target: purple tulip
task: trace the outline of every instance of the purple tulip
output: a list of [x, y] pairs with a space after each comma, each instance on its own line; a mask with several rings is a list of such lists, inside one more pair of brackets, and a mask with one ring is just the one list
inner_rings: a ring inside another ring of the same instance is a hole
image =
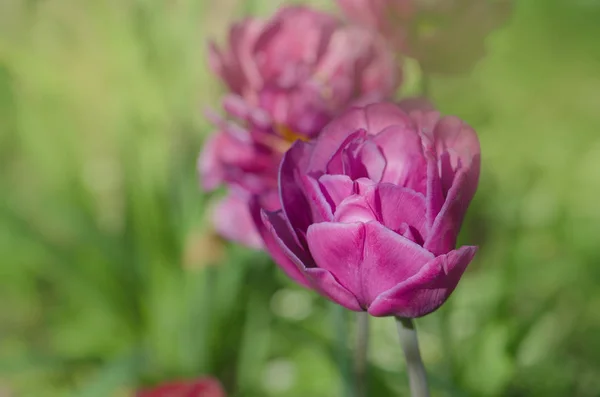
[[[209, 58], [212, 69], [227, 85], [229, 91], [223, 103], [228, 118], [210, 115], [218, 131], [207, 140], [199, 159], [198, 166], [204, 190], [212, 190], [224, 183], [234, 191], [220, 206], [215, 217], [216, 229], [225, 237], [255, 248], [261, 240], [252, 223], [248, 208], [248, 197], [258, 195], [266, 208], [272, 210], [280, 208], [277, 196], [277, 168], [284, 153], [296, 139], [308, 140], [316, 135], [335, 116], [352, 105], [372, 103], [391, 97], [398, 87], [400, 79], [399, 69], [385, 40], [374, 32], [355, 26], [345, 26], [334, 16], [299, 6], [281, 8], [270, 20], [246, 19], [232, 27], [227, 45], [223, 50], [211, 44]], [[233, 222], [234, 212], [240, 221]]]
[[502, 24], [511, 12], [512, 0], [495, 0], [489, 1], [471, 0], [336, 0], [348, 18], [362, 25], [378, 31], [386, 37], [397, 50], [418, 60], [425, 71], [431, 73], [457, 73], [468, 71], [476, 61], [485, 55], [485, 39], [487, 34]]
[[253, 214], [267, 248], [281, 268], [293, 279], [351, 310], [368, 312], [374, 316], [420, 317], [437, 309], [451, 294], [476, 251], [476, 247], [466, 246], [455, 249], [456, 240], [467, 208], [477, 189], [480, 165], [480, 147], [475, 131], [456, 117], [442, 117], [435, 111], [413, 111], [407, 114], [397, 105], [382, 103], [349, 110], [329, 124], [315, 141], [296, 142], [284, 156], [279, 173], [279, 190], [282, 210], [259, 212], [260, 203], [255, 203]]

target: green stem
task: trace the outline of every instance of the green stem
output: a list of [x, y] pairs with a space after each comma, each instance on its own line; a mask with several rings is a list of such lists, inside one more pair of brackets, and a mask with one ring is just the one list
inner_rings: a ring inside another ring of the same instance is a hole
[[411, 392], [411, 397], [429, 397], [429, 393], [426, 375], [426, 371], [423, 363], [421, 357], [418, 344], [417, 332], [415, 328], [413, 320], [409, 318], [396, 317], [397, 327], [401, 345], [403, 350], [406, 362], [410, 388]]
[[357, 315], [356, 339], [355, 360], [354, 360], [356, 395], [358, 397], [367, 397], [367, 381], [366, 377], [367, 373], [367, 369], [369, 337], [369, 316], [367, 312], [359, 312]]
[[335, 331], [334, 338], [336, 342], [335, 348], [336, 352], [336, 356], [342, 380], [343, 392], [343, 396], [348, 397], [354, 397], [353, 388], [352, 372], [348, 355], [346, 354], [348, 337], [347, 316], [347, 312], [345, 308], [334, 303], [331, 303], [331, 308], [334, 331]]

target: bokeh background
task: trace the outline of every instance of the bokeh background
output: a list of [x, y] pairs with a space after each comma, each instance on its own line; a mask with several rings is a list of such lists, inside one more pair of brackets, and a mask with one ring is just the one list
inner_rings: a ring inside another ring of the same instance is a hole
[[[231, 21], [245, 14], [270, 15], [280, 2], [268, 0], [89, 0], [0, 0], [0, 396], [127, 396], [139, 386], [205, 374], [217, 375], [232, 396], [330, 397], [343, 395], [344, 379], [348, 380], [352, 317], [286, 280], [265, 255], [230, 245], [214, 237], [207, 221], [215, 197], [200, 193], [195, 169], [196, 156], [210, 129], [201, 111], [207, 106], [217, 108], [222, 87], [207, 70], [205, 44], [209, 37], [222, 40]], [[441, 310], [418, 321], [422, 350], [436, 396], [494, 396], [595, 397], [600, 395], [600, 40], [600, 0], [516, 0], [512, 16], [487, 39], [488, 54], [470, 73], [462, 76], [431, 76], [431, 94], [443, 112], [459, 115], [479, 130], [482, 146], [484, 174], [460, 239], [480, 245], [481, 249], [453, 297]], [[374, 319], [372, 326], [369, 377], [371, 397], [408, 395], [402, 356], [391, 319]], [[321, 8], [334, 9], [333, 1], [311, 1]]]

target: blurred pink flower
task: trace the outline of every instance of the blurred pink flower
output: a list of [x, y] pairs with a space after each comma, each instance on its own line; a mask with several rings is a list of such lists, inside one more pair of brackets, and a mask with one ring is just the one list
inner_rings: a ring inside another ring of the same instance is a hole
[[407, 114], [398, 105], [379, 103], [362, 108], [353, 108], [332, 121], [315, 141], [296, 142], [284, 156], [279, 173], [279, 192], [282, 210], [261, 212], [259, 202], [253, 206], [253, 215], [269, 252], [282, 269], [298, 283], [314, 289], [326, 297], [351, 310], [367, 311], [374, 316], [420, 317], [435, 310], [451, 295], [478, 247], [466, 246], [455, 249], [456, 241], [467, 208], [477, 189], [480, 166], [480, 150], [477, 134], [457, 117], [440, 117], [439, 112], [415, 110]]
[[347, 17], [360, 24], [381, 32], [397, 50], [418, 60], [425, 72], [432, 73], [457, 73], [468, 71], [485, 53], [485, 40], [487, 35], [502, 24], [510, 14], [513, 0], [337, 0]]
[[215, 114], [210, 116], [218, 131], [208, 139], [199, 158], [198, 167], [204, 190], [211, 190], [224, 183], [234, 190], [220, 206], [215, 218], [216, 228], [224, 237], [256, 248], [260, 239], [251, 223], [247, 205], [250, 195], [259, 195], [265, 208], [273, 210], [279, 208], [276, 191], [278, 166], [283, 154], [296, 139], [307, 140], [317, 135], [330, 119], [353, 104], [367, 104], [390, 98], [397, 90], [400, 80], [400, 71], [386, 41], [375, 32], [361, 27], [344, 25], [334, 16], [302, 6], [283, 7], [269, 20], [246, 19], [234, 25], [230, 31], [228, 45], [221, 49], [211, 43], [209, 59], [211, 67], [230, 89], [222, 105], [229, 117], [223, 118]]
[[217, 380], [210, 378], [201, 378], [193, 381], [180, 381], [165, 383], [154, 388], [139, 391], [136, 395], [136, 397], [227, 397], [221, 385]]

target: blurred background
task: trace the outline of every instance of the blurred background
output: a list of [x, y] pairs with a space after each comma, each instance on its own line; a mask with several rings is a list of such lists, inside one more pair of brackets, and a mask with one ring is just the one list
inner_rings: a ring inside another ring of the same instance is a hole
[[[340, 397], [348, 369], [349, 344], [338, 341], [345, 332], [350, 342], [353, 331], [351, 315], [344, 317], [349, 326], [334, 328], [332, 306], [316, 295], [291, 284], [263, 254], [227, 244], [212, 235], [207, 219], [215, 197], [200, 193], [194, 164], [204, 138], [212, 131], [201, 113], [206, 106], [218, 107], [222, 87], [206, 68], [207, 38], [223, 39], [229, 23], [245, 14], [270, 15], [280, 2], [269, 0], [96, 0], [0, 0], [0, 396], [127, 396], [140, 386], [206, 374], [220, 378], [231, 396]], [[442, 112], [460, 115], [479, 131], [484, 162], [481, 183], [461, 236], [462, 241], [481, 246], [479, 254], [451, 299], [441, 310], [418, 321], [422, 350], [435, 396], [600, 396], [600, 99], [600, 0], [517, 0], [510, 18], [487, 39], [487, 55], [467, 76], [431, 76], [431, 93]], [[402, 357], [392, 319], [373, 319], [369, 373], [370, 397], [408, 395]], [[322, 9], [334, 9], [333, 1], [311, 1]]]

